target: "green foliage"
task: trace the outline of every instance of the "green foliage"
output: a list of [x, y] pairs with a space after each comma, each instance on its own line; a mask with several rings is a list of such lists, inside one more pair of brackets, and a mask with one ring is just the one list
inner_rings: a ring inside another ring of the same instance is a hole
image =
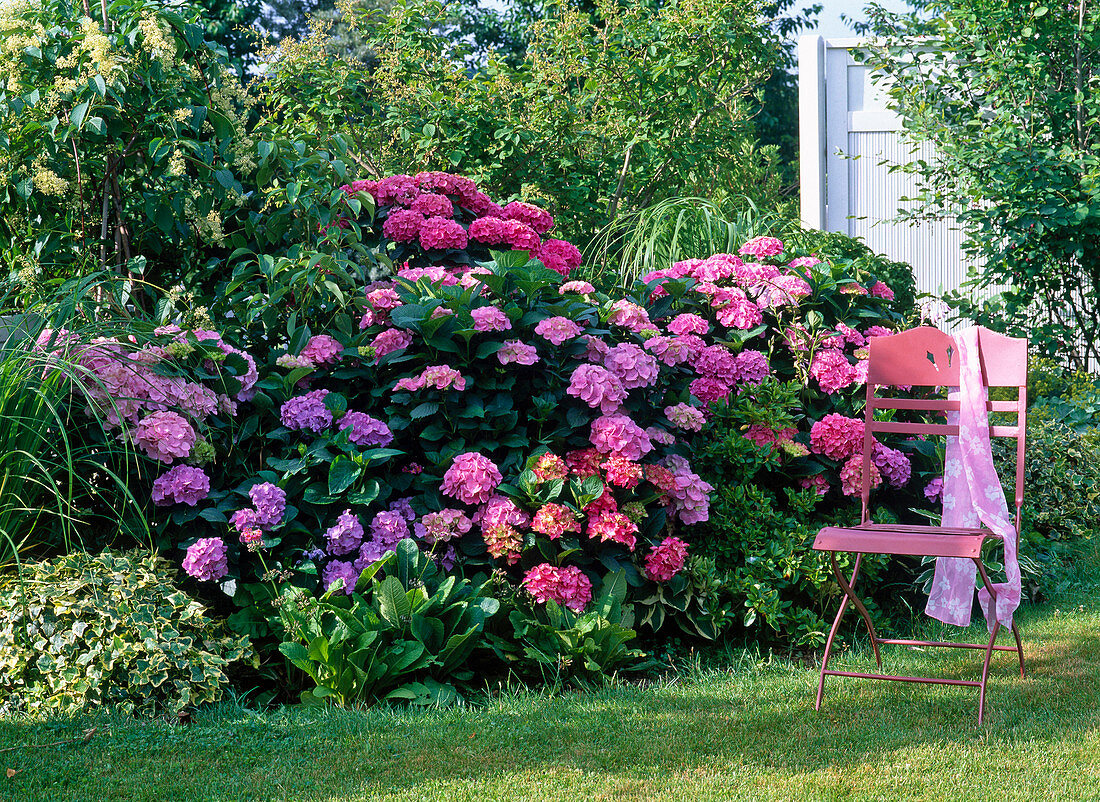
[[10, 3], [0, 13], [0, 68], [7, 79], [0, 100], [0, 238], [17, 244], [17, 262], [8, 267], [65, 277], [104, 267], [167, 285], [175, 282], [182, 266], [224, 245], [227, 221], [245, 201], [242, 179], [252, 168], [252, 145], [243, 120], [249, 101], [222, 48], [206, 40], [203, 25], [189, 11], [143, 0], [105, 4], [94, 19], [83, 15], [80, 4], [64, 0], [46, 0], [40, 3]]
[[639, 626], [648, 628], [663, 639], [669, 637], [670, 631], [664, 627], [673, 624], [690, 637], [714, 641], [735, 621], [732, 604], [736, 596], [730, 585], [730, 576], [728, 572], [718, 570], [715, 560], [709, 556], [691, 555], [686, 561], [683, 569], [666, 584], [655, 584], [651, 593], [637, 598], [634, 604]]
[[220, 699], [229, 682], [224, 671], [230, 663], [249, 659], [253, 651], [246, 638], [227, 635], [206, 609], [167, 580], [173, 569], [157, 557], [144, 552], [87, 554], [78, 552], [49, 561], [24, 564], [20, 574], [6, 576], [0, 590], [0, 710], [42, 713], [73, 713], [107, 703], [129, 712], [173, 712]]
[[96, 384], [78, 365], [63, 358], [28, 348], [40, 331], [42, 322], [37, 316], [18, 315], [0, 319], [6, 329], [0, 339], [0, 481], [0, 565], [19, 558], [24, 551], [40, 556], [58, 548], [70, 550], [82, 544], [92, 532], [124, 533], [138, 537], [149, 534], [139, 507], [126, 485], [125, 475], [135, 460], [127, 445], [104, 435], [104, 421], [98, 415], [80, 415], [67, 404], [72, 391], [86, 391]]
[[586, 237], [622, 213], [667, 196], [718, 186], [752, 187], [758, 201], [775, 196], [776, 180], [758, 165], [770, 158], [752, 145], [747, 95], [768, 70], [777, 50], [772, 37], [757, 25], [749, 3], [737, 0], [704, 3], [635, 4], [597, 3], [597, 20], [567, 3], [549, 5], [546, 19], [534, 26], [524, 60], [514, 67], [505, 57], [490, 54], [483, 69], [470, 72], [464, 45], [439, 34], [445, 5], [427, 0], [406, 0], [385, 18], [358, 20], [378, 63], [371, 71], [328, 54], [323, 34], [283, 48], [260, 87], [264, 104], [274, 112], [273, 123], [293, 139], [302, 131], [337, 131], [347, 137], [374, 174], [403, 173], [423, 169], [458, 170], [501, 195], [547, 202], [566, 238]]
[[1017, 336], [1029, 336], [1034, 350], [1081, 368], [1100, 355], [1100, 173], [1100, 94], [1095, 89], [1100, 52], [1100, 9], [1095, 4], [956, 0], [931, 2], [932, 21], [879, 19], [878, 30], [885, 35], [870, 48], [869, 65], [884, 75], [885, 89], [914, 139], [930, 142], [938, 151], [935, 160], [917, 160], [905, 169], [921, 177], [919, 200], [905, 216], [915, 218], [955, 216], [969, 237], [967, 251], [983, 267], [972, 279], [973, 288], [1009, 287], [990, 303], [975, 304], [962, 292], [951, 300], [962, 316]]
[[316, 686], [302, 692], [303, 703], [334, 703], [342, 706], [386, 700], [399, 700], [417, 704], [442, 704], [459, 698], [453, 682], [464, 682], [473, 678], [465, 663], [479, 643], [486, 619], [497, 612], [500, 602], [484, 593], [485, 584], [473, 586], [468, 580], [445, 575], [415, 541], [408, 539], [399, 542], [396, 551], [364, 569], [350, 596], [340, 583], [319, 599], [288, 590], [281, 599], [280, 612], [288, 637], [279, 648], [291, 663], [308, 674]]
[[551, 600], [539, 607], [530, 607], [521, 599], [514, 599], [515, 606], [507, 615], [512, 630], [503, 635], [490, 633], [489, 642], [496, 655], [510, 669], [529, 676], [538, 676], [545, 681], [559, 682], [569, 678], [604, 679], [621, 670], [638, 666], [645, 653], [628, 645], [637, 635], [631, 627], [634, 617], [632, 605], [625, 603], [628, 582], [622, 570], [605, 575], [599, 594], [586, 612], [576, 612]]

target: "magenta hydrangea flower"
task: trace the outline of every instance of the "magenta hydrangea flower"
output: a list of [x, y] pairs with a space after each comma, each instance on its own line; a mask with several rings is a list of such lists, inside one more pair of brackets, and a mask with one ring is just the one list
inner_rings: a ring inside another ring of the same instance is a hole
[[545, 234], [553, 228], [554, 219], [548, 212], [532, 204], [519, 201], [514, 201], [507, 204], [503, 209], [504, 218], [508, 220], [516, 220], [526, 224], [538, 234]]
[[689, 387], [691, 394], [705, 405], [710, 403], [728, 398], [733, 389], [731, 385], [719, 379], [711, 377], [701, 377], [692, 381]]
[[385, 329], [375, 336], [370, 345], [375, 349], [376, 359], [380, 360], [385, 355], [408, 347], [413, 341], [412, 334], [399, 329], [390, 328]]
[[604, 414], [616, 411], [627, 397], [627, 392], [618, 376], [601, 366], [592, 364], [582, 364], [572, 371], [569, 385], [566, 391], [568, 395], [581, 399], [590, 407], [600, 409]]
[[834, 413], [830, 413], [811, 426], [811, 450], [837, 461], [842, 461], [861, 451], [864, 437], [864, 421]]
[[573, 293], [585, 295], [590, 294], [595, 292], [595, 287], [587, 281], [575, 280], [563, 283], [559, 289], [559, 294], [564, 295], [568, 293]]
[[402, 209], [393, 210], [383, 224], [383, 235], [388, 239], [395, 242], [411, 242], [418, 238], [420, 230], [426, 219], [425, 215], [417, 211]]
[[709, 519], [709, 495], [714, 488], [691, 470], [690, 465], [685, 458], [675, 455], [670, 455], [660, 462], [671, 474], [669, 486], [662, 488], [668, 492], [671, 509], [683, 524], [703, 523]]
[[308, 360], [316, 365], [334, 364], [339, 361], [344, 347], [333, 337], [323, 334], [312, 336], [307, 344], [302, 350], [299, 356]]
[[210, 489], [210, 479], [202, 469], [184, 465], [179, 465], [164, 473], [154, 481], [150, 497], [158, 507], [181, 503], [192, 507], [207, 497]]
[[558, 567], [548, 563], [543, 563], [532, 568], [526, 572], [522, 584], [541, 604], [550, 601], [581, 613], [592, 599], [592, 587], [591, 582], [579, 567], [573, 566]]
[[286, 494], [284, 490], [269, 482], [255, 484], [248, 492], [256, 511], [256, 523], [261, 529], [268, 530], [275, 528], [281, 524], [286, 508]]
[[540, 261], [548, 268], [564, 276], [568, 276], [572, 270], [580, 266], [583, 260], [580, 250], [570, 243], [563, 240], [551, 239], [543, 242], [534, 255]]
[[396, 290], [390, 285], [373, 288], [366, 293], [366, 299], [372, 309], [381, 312], [392, 310], [402, 305], [402, 301]]
[[466, 230], [455, 220], [442, 217], [430, 217], [421, 224], [419, 231], [420, 244], [427, 250], [462, 249], [467, 248], [468, 238]]
[[473, 221], [470, 225], [468, 234], [469, 238], [487, 245], [499, 245], [506, 241], [505, 221], [497, 217], [483, 217]]
[[816, 474], [809, 477], [804, 477], [799, 480], [799, 485], [804, 489], [812, 489], [820, 496], [826, 495], [830, 487], [828, 480], [824, 474]]
[[473, 517], [473, 522], [479, 525], [484, 532], [500, 527], [508, 526], [515, 527], [526, 527], [531, 521], [531, 517], [514, 503], [510, 498], [494, 493], [476, 512]]
[[784, 246], [781, 240], [774, 237], [766, 236], [759, 236], [751, 239], [742, 245], [738, 252], [742, 255], [750, 255], [759, 258], [764, 258], [777, 255], [783, 252]]
[[698, 355], [706, 346], [702, 339], [694, 335], [687, 335], [672, 337], [658, 335], [649, 338], [644, 344], [644, 348], [654, 354], [664, 365], [673, 366], [686, 362], [693, 363]]
[[623, 299], [613, 303], [611, 307], [611, 313], [608, 320], [609, 324], [620, 326], [634, 332], [638, 332], [657, 329], [649, 317], [648, 312], [642, 307], [630, 301]]
[[348, 435], [348, 440], [360, 446], [375, 447], [385, 447], [391, 444], [394, 439], [393, 433], [385, 423], [365, 413], [357, 411], [349, 411], [341, 419], [339, 423], [339, 430], [351, 429]]
[[350, 509], [346, 509], [338, 517], [336, 523], [325, 532], [326, 544], [328, 552], [333, 555], [346, 555], [358, 550], [364, 537], [364, 529], [357, 516], [352, 513]]
[[653, 449], [652, 443], [645, 431], [626, 415], [614, 414], [600, 416], [591, 425], [590, 443], [602, 454], [616, 454], [636, 462]]
[[411, 176], [401, 174], [386, 177], [376, 182], [373, 194], [379, 206], [398, 204], [404, 206], [410, 205], [421, 192], [416, 182]]
[[202, 538], [187, 548], [185, 558], [182, 564], [184, 571], [191, 576], [201, 581], [213, 581], [223, 578], [228, 574], [227, 551], [224, 541], [220, 538]]
[[535, 333], [545, 338], [558, 347], [568, 340], [577, 337], [584, 330], [577, 323], [563, 316], [554, 316], [540, 321], [535, 327]]
[[688, 403], [678, 403], [678, 404], [666, 407], [664, 411], [666, 418], [675, 426], [686, 431], [701, 431], [706, 419], [702, 411]]
[[230, 519], [230, 523], [236, 530], [242, 534], [250, 530], [259, 530], [259, 526], [257, 520], [257, 511], [251, 508], [244, 508], [234, 512]]
[[735, 361], [738, 374], [738, 379], [742, 384], [758, 385], [771, 374], [767, 356], [761, 352], [753, 350], [744, 350], [738, 354]]
[[669, 537], [653, 549], [646, 558], [644, 572], [648, 579], [659, 582], [666, 582], [670, 580], [683, 568], [687, 554], [687, 543], [675, 537]]
[[290, 399], [283, 404], [280, 410], [280, 418], [283, 425], [292, 430], [307, 431], [319, 433], [331, 426], [333, 419], [331, 411], [325, 406], [325, 398], [330, 391], [323, 389], [318, 389]]
[[507, 315], [498, 307], [490, 305], [473, 309], [471, 313], [476, 331], [506, 331], [512, 328], [511, 322]]
[[827, 393], [832, 393], [849, 386], [855, 382], [856, 376], [855, 370], [841, 350], [830, 348], [823, 348], [816, 351], [810, 366], [810, 373], [818, 382], [822, 390]]
[[635, 549], [638, 526], [625, 513], [610, 511], [603, 511], [596, 514], [591, 514], [587, 526], [587, 536], [592, 539], [597, 539], [604, 542], [614, 542], [625, 546], [631, 551]]
[[179, 414], [169, 411], [157, 411], [145, 416], [135, 427], [133, 434], [134, 443], [145, 453], [152, 458], [170, 464], [176, 459], [186, 458], [191, 452], [197, 438], [194, 428]]
[[659, 371], [657, 359], [634, 343], [620, 343], [609, 350], [604, 360], [604, 366], [619, 378], [623, 387], [628, 390], [652, 386], [656, 383]]
[[760, 307], [756, 304], [744, 297], [733, 297], [722, 304], [717, 310], [717, 318], [720, 324], [727, 328], [746, 330], [755, 328], [763, 322], [763, 316]]
[[944, 485], [942, 477], [936, 477], [928, 482], [923, 492], [926, 498], [930, 501], [937, 501], [942, 500]]
[[480, 504], [486, 502], [503, 478], [498, 468], [489, 458], [474, 452], [466, 452], [457, 456], [444, 475], [440, 490], [443, 494], [456, 498], [467, 504]]
[[423, 389], [429, 389], [444, 390], [452, 387], [459, 392], [465, 390], [466, 380], [459, 372], [446, 365], [433, 365], [425, 368], [419, 376], [402, 378], [395, 384], [394, 391], [408, 391], [413, 392]]
[[541, 239], [538, 233], [525, 223], [515, 220], [504, 220], [501, 224], [501, 229], [504, 237], [504, 241], [510, 245], [512, 249], [536, 253], [541, 244]]
[[524, 365], [532, 365], [539, 361], [537, 349], [534, 345], [525, 344], [517, 340], [507, 340], [497, 352], [498, 361], [503, 365], [514, 363]]
[[425, 192], [417, 197], [409, 206], [410, 211], [418, 212], [427, 217], [454, 218], [454, 208], [452, 202], [444, 195], [429, 192]]
[[[842, 493], [848, 496], [862, 495], [863, 477], [863, 458], [861, 454], [855, 454], [846, 461], [840, 470], [841, 485]], [[878, 487], [882, 480], [881, 473], [873, 461], [869, 463], [870, 473], [869, 485], [871, 489]]]
[[322, 570], [322, 584], [326, 591], [331, 590], [334, 584], [339, 580], [343, 580], [343, 590], [347, 595], [351, 595], [361, 573], [351, 561], [331, 560]]
[[704, 335], [708, 333], [710, 327], [705, 319], [697, 315], [689, 313], [683, 313], [675, 316], [668, 324], [668, 331], [677, 335], [691, 334]]
[[870, 289], [870, 296], [879, 297], [889, 301], [891, 301], [895, 299], [894, 291], [882, 281], [877, 281]]
[[408, 523], [403, 515], [398, 511], [387, 510], [378, 512], [371, 521], [370, 529], [373, 541], [388, 550], [392, 550], [400, 540], [410, 536]]

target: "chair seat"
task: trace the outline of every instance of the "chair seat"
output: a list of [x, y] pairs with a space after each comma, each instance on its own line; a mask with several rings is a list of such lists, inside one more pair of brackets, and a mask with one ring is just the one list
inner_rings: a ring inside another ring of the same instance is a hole
[[820, 530], [815, 539], [813, 549], [823, 551], [970, 558], [979, 556], [983, 541], [987, 538], [997, 538], [996, 534], [987, 529], [973, 528], [957, 528], [911, 525], [865, 523], [851, 528], [837, 527], [826, 527]]

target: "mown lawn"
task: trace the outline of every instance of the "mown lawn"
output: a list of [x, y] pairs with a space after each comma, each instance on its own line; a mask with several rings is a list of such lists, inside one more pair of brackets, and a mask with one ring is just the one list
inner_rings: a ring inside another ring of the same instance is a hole
[[[823, 711], [813, 711], [816, 671], [797, 663], [736, 651], [722, 667], [699, 670], [645, 688], [622, 683], [600, 691], [548, 695], [506, 690], [481, 707], [420, 712], [287, 710], [262, 714], [229, 704], [197, 712], [192, 727], [106, 715], [43, 724], [0, 719], [0, 776], [0, 798], [27, 800], [291, 800], [684, 799], [1100, 799], [1100, 571], [1091, 566], [1054, 600], [1020, 611], [1030, 674], [1021, 680], [1008, 653], [996, 659], [985, 726], [976, 726], [977, 691], [836, 679], [827, 689]], [[933, 659], [946, 676], [965, 678], [976, 673], [976, 654], [889, 652], [892, 670], [917, 671]], [[89, 740], [60, 746], [29, 747], [81, 736], [90, 727], [99, 727]], [[852, 666], [863, 656], [857, 651], [844, 656]]]

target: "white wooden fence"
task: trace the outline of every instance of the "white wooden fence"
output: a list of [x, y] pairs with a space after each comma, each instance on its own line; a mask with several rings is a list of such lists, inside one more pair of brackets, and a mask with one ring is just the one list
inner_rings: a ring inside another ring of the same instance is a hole
[[872, 82], [869, 68], [852, 57], [864, 42], [860, 39], [824, 39], [819, 36], [802, 36], [798, 45], [799, 69], [801, 219], [805, 226], [861, 237], [872, 250], [913, 267], [918, 291], [938, 295], [960, 288], [970, 265], [962, 251], [963, 236], [951, 220], [908, 224], [890, 222], [907, 203], [900, 199], [916, 194], [916, 177], [899, 171], [890, 172], [888, 165], [935, 158], [931, 146], [923, 143], [915, 153], [910, 143], [903, 139], [901, 117], [889, 110], [883, 90]]

